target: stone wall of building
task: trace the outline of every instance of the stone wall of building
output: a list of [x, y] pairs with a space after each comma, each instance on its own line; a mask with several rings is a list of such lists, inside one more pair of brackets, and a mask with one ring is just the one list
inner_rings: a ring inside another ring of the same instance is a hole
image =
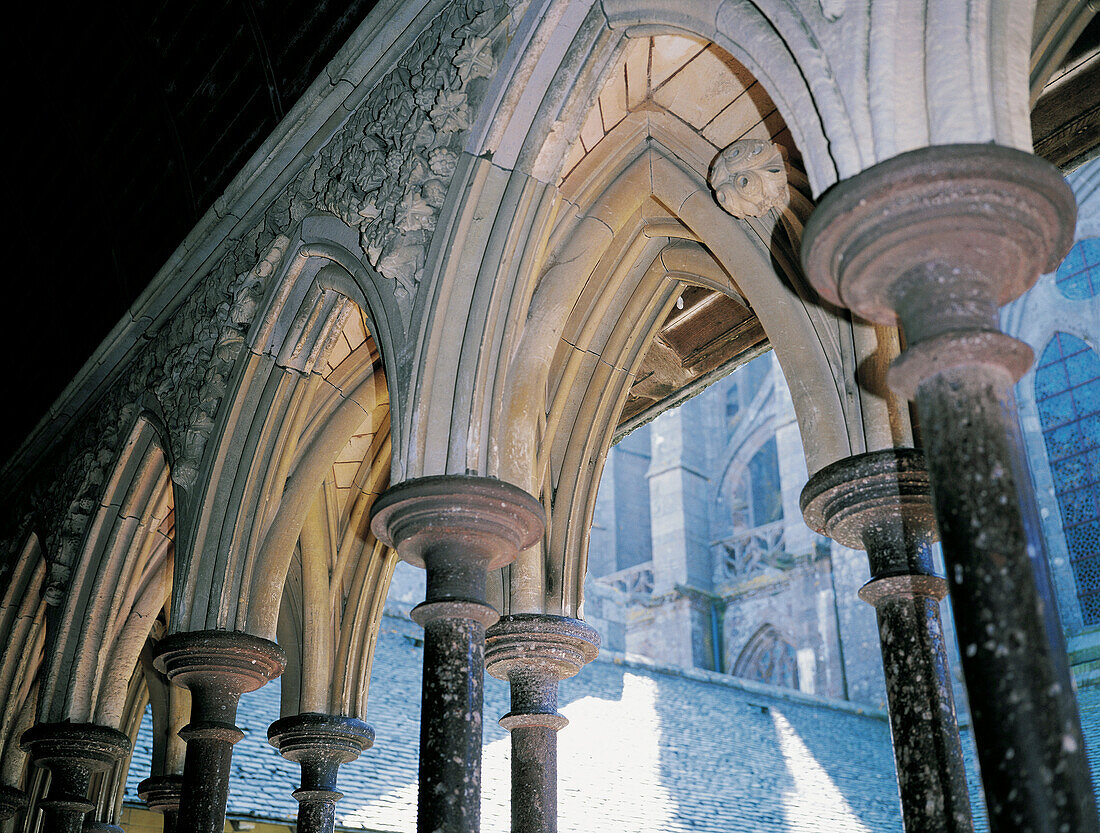
[[[865, 555], [842, 548], [812, 533], [804, 524], [797, 501], [807, 476], [804, 452], [788, 390], [773, 354], [764, 354], [694, 398], [623, 439], [609, 455], [596, 506], [590, 553], [585, 615], [603, 633], [608, 647], [671, 664], [722, 671], [836, 698], [850, 698], [869, 705], [882, 705], [884, 694], [874, 613], [855, 593], [868, 576]], [[644, 529], [651, 529], [652, 550], [623, 557], [622, 542], [640, 540]]]

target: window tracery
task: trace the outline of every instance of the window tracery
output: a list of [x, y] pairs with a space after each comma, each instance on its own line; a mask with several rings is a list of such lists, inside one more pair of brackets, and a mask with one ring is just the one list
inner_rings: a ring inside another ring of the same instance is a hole
[[799, 685], [797, 659], [794, 646], [783, 638], [777, 628], [767, 623], [758, 630], [746, 645], [734, 665], [733, 676], [779, 686], [797, 689]]
[[1055, 282], [1062, 295], [1071, 300], [1081, 300], [1096, 296], [1100, 289], [1100, 239], [1088, 239], [1080, 241], [1072, 248], [1055, 273]]
[[1035, 396], [1083, 620], [1086, 625], [1100, 624], [1100, 355], [1082, 340], [1059, 331], [1049, 341], [1039, 362], [1035, 378]]

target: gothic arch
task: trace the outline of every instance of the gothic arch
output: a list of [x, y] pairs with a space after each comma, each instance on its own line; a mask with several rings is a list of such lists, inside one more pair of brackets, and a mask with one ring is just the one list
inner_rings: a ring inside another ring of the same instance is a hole
[[166, 456], [159, 433], [145, 416], [138, 418], [125, 444], [93, 516], [67, 593], [58, 610], [56, 629], [52, 629], [38, 715], [40, 722], [91, 722], [117, 729], [122, 718], [127, 684], [153, 623], [169, 599], [174, 540], [175, 499]]
[[[644, 120], [627, 118], [608, 134], [555, 191], [542, 193], [543, 206], [531, 213], [550, 217], [537, 235], [527, 228], [527, 247], [509, 253], [509, 268], [525, 264], [509, 294], [510, 309], [495, 318], [507, 328], [498, 338], [492, 362], [482, 361], [484, 382], [472, 386], [497, 408], [473, 405], [467, 443], [462, 446], [464, 468], [485, 471], [537, 493], [553, 494], [545, 555], [533, 550], [519, 557], [505, 586], [513, 608], [577, 612], [584, 572], [583, 559], [597, 478], [633, 373], [684, 284], [693, 284], [721, 291], [752, 306], [767, 332], [780, 334], [774, 346], [789, 375], [798, 377], [796, 408], [814, 469], [863, 447], [862, 422], [874, 427], [872, 412], [847, 422], [845, 416], [865, 404], [849, 378], [854, 374], [856, 333], [849, 322], [807, 301], [787, 234], [801, 230], [797, 215], [782, 227], [776, 218], [740, 223], [720, 210], [705, 179], [714, 152], [680, 124], [653, 111]], [[451, 414], [451, 444], [457, 443]]]
[[[332, 216], [313, 215], [304, 219], [291, 237], [279, 237], [237, 300], [250, 324], [245, 332], [247, 341], [229, 381], [231, 392], [218, 410], [218, 428], [204, 458], [203, 493], [194, 496], [199, 510], [180, 528], [181, 550], [170, 629], [174, 632], [212, 628], [243, 630], [269, 638], [275, 637], [283, 583], [314, 493], [337, 455], [365, 423], [389, 436], [391, 408], [399, 414], [399, 400], [391, 398], [390, 380], [401, 378], [396, 365], [405, 348], [405, 328], [392, 294], [385, 291], [375, 272], [353, 253], [361, 251], [357, 232]], [[350, 327], [357, 333], [355, 356], [346, 336]]]
[[785, 687], [797, 689], [799, 685], [797, 657], [794, 645], [772, 624], [768, 623], [759, 628], [753, 636], [745, 644], [732, 667], [733, 676]]
[[5, 692], [3, 709], [0, 713], [0, 786], [21, 788], [24, 777], [24, 754], [20, 748], [19, 738], [33, 724], [37, 708], [37, 693], [40, 682], [40, 672], [45, 655], [47, 605], [45, 592], [48, 567], [37, 535], [31, 532], [13, 565], [13, 571], [4, 578], [6, 586], [0, 604], [0, 644], [4, 645], [0, 657], [0, 691]]

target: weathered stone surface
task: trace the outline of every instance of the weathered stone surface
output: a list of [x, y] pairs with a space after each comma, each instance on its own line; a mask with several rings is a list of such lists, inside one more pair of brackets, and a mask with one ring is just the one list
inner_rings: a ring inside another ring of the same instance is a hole
[[136, 789], [138, 797], [145, 802], [151, 810], [161, 813], [163, 817], [163, 833], [176, 833], [177, 823], [183, 784], [183, 775], [169, 775], [153, 776], [142, 781], [138, 784]]
[[154, 664], [174, 684], [188, 688], [192, 695], [191, 721], [179, 733], [187, 744], [178, 822], [179, 829], [196, 833], [220, 833], [224, 825], [233, 747], [244, 735], [234, 724], [240, 695], [260, 687], [281, 673], [286, 661], [285, 655], [275, 643], [243, 633], [220, 631], [175, 633], [160, 641], [156, 648]]
[[992, 828], [1019, 831], [1100, 830], [1069, 669], [1023, 449], [1012, 386], [1031, 361], [1031, 349], [999, 331], [996, 307], [1025, 291], [1042, 272], [1054, 268], [1072, 243], [1075, 211], [1072, 192], [1053, 166], [1028, 154], [996, 146], [963, 145], [927, 148], [901, 155], [837, 186], [821, 203], [805, 230], [803, 260], [809, 279], [824, 296], [882, 324], [900, 321], [908, 347], [891, 368], [890, 385], [917, 402], [941, 536]]
[[598, 654], [600, 640], [596, 631], [579, 620], [544, 614], [513, 614], [503, 617], [488, 630], [486, 648], [486, 665], [492, 676], [509, 681], [511, 692], [511, 710], [498, 722], [511, 733], [512, 761], [512, 833], [556, 833], [558, 822], [557, 789], [557, 732], [569, 723], [558, 711], [558, 682], [575, 675]]
[[419, 833], [477, 833], [480, 826], [482, 728], [485, 628], [497, 620], [498, 614], [486, 601], [486, 570], [507, 565], [542, 536], [546, 519], [540, 502], [521, 489], [501, 481], [467, 476], [439, 476], [412, 480], [392, 487], [373, 504], [371, 526], [377, 538], [395, 547], [402, 559], [427, 569], [426, 600], [411, 611], [413, 619], [425, 628], [417, 826]]
[[896, 765], [906, 833], [949, 831], [971, 833], [973, 825], [945, 642], [938, 603], [946, 594], [946, 581], [933, 573], [930, 545], [937, 537], [924, 455], [915, 449], [899, 448], [861, 454], [838, 461], [812, 476], [802, 492], [801, 503], [807, 525], [849, 547], [866, 550], [872, 578], [860, 591], [860, 597], [876, 608]]
[[788, 205], [790, 198], [787, 182], [786, 165], [781, 146], [758, 139], [736, 141], [724, 149], [715, 160], [710, 175], [710, 182], [722, 207], [733, 216], [742, 219], [749, 217], [761, 217], [773, 210], [781, 210]]
[[283, 757], [301, 764], [301, 785], [293, 794], [299, 805], [297, 824], [298, 833], [332, 833], [335, 825], [336, 804], [343, 795], [336, 789], [339, 766], [357, 759], [361, 753], [374, 744], [374, 730], [362, 721], [354, 718], [314, 713], [304, 713], [283, 718], [270, 725], [268, 732], [269, 742], [278, 749]]
[[131, 746], [129, 738], [115, 729], [94, 724], [54, 723], [36, 725], [23, 734], [20, 745], [35, 765], [50, 770], [51, 782], [47, 796], [40, 801], [45, 827], [51, 833], [80, 833], [86, 813], [94, 809], [95, 803], [89, 799], [88, 792], [93, 774], [105, 771], [130, 752]]

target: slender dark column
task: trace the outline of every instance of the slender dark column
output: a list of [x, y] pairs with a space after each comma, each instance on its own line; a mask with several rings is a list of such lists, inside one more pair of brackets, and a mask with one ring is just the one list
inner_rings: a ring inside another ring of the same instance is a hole
[[545, 614], [517, 614], [503, 617], [487, 632], [486, 665], [491, 674], [510, 683], [511, 711], [498, 722], [511, 733], [512, 801], [512, 833], [557, 833], [557, 732], [569, 723], [557, 710], [558, 681], [574, 676], [597, 655], [600, 643], [599, 635], [593, 628], [576, 619]]
[[338, 770], [341, 765], [356, 760], [361, 753], [373, 745], [374, 731], [369, 725], [355, 718], [314, 713], [304, 713], [281, 718], [269, 727], [268, 740], [284, 757], [301, 765], [302, 786], [292, 794], [299, 802], [297, 833], [332, 833], [335, 826], [335, 807], [342, 795], [337, 789]]
[[500, 481], [469, 476], [439, 476], [407, 481], [388, 490], [373, 506], [372, 530], [381, 541], [396, 547], [400, 558], [427, 569], [427, 599], [412, 611], [412, 616], [425, 630], [419, 774], [418, 833], [476, 833], [480, 828], [480, 792], [485, 628], [499, 618], [485, 597], [487, 571], [509, 564], [520, 551], [539, 541], [546, 522], [540, 502], [526, 492]]
[[49, 770], [51, 776], [47, 796], [41, 801], [44, 829], [53, 833], [79, 833], [86, 813], [94, 809], [94, 803], [87, 797], [93, 773], [106, 771], [131, 750], [130, 740], [126, 735], [114, 729], [94, 724], [51, 723], [35, 725], [22, 735], [21, 745], [35, 765]]
[[151, 777], [144, 780], [138, 785], [137, 791], [138, 795], [147, 805], [151, 811], [162, 813], [163, 818], [163, 833], [176, 833], [179, 808], [182, 791], [183, 779], [181, 775], [161, 775]]
[[223, 829], [228, 795], [232, 748], [244, 735], [234, 724], [241, 694], [257, 689], [280, 674], [285, 665], [285, 655], [275, 643], [245, 633], [224, 631], [198, 631], [169, 635], [157, 645], [154, 666], [174, 684], [188, 688], [192, 694], [191, 721], [178, 733], [187, 746], [177, 824], [179, 829], [188, 833], [220, 833]]
[[939, 606], [948, 589], [944, 579], [934, 574], [930, 546], [937, 536], [927, 471], [920, 451], [898, 447], [840, 459], [811, 477], [802, 493], [801, 506], [808, 526], [849, 548], [866, 550], [872, 579], [860, 590], [860, 597], [875, 607], [878, 621], [892, 735], [906, 833], [970, 833], [973, 829], [964, 765]]
[[10, 819], [18, 812], [26, 807], [27, 803], [27, 798], [24, 792], [14, 787], [5, 785], [0, 785], [0, 821], [4, 821]]
[[880, 324], [900, 322], [908, 347], [890, 369], [890, 386], [916, 401], [947, 570], [992, 831], [1096, 833], [1099, 829], [1077, 708], [1017, 419], [1013, 385], [1033, 361], [1030, 347], [998, 331], [997, 307], [1025, 291], [1041, 272], [1053, 270], [1072, 244], [1075, 210], [1072, 194], [1056, 169], [1032, 155], [993, 144], [928, 147], [890, 159], [833, 188], [821, 202], [806, 228], [802, 258], [810, 281], [826, 298]]

